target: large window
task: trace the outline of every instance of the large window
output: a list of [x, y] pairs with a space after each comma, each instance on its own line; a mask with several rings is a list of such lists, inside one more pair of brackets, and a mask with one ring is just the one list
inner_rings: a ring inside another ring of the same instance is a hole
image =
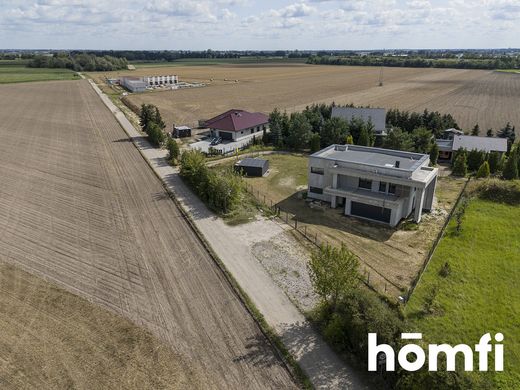
[[389, 184], [388, 193], [391, 194], [395, 194], [396, 192], [396, 185], [394, 184]]
[[323, 168], [311, 167], [311, 173], [322, 175], [324, 174], [324, 170]]
[[323, 190], [322, 188], [314, 187], [309, 187], [309, 191], [312, 193], [319, 194], [323, 194]]
[[388, 183], [380, 181], [382, 182], [379, 183], [379, 192], [387, 193], [386, 192], [386, 190], [387, 184]]
[[371, 190], [372, 186], [372, 180], [370, 180], [359, 178], [359, 182], [358, 186], [359, 188]]

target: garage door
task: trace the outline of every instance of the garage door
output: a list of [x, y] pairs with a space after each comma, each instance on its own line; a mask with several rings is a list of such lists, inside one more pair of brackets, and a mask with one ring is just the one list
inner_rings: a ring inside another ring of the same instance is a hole
[[228, 132], [219, 131], [219, 136], [224, 140], [232, 140], [233, 138], [232, 133]]
[[380, 207], [362, 203], [356, 202], [351, 202], [351, 215], [370, 219], [387, 223], [390, 223], [391, 213], [391, 209]]

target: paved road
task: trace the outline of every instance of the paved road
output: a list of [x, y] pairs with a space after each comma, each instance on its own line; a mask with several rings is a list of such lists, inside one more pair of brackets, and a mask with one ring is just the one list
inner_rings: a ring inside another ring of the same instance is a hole
[[202, 388], [235, 389], [296, 388], [291, 376], [254, 320], [250, 315], [162, 185], [114, 118], [87, 82], [83, 80], [9, 85], [0, 85], [0, 245], [0, 260], [15, 264], [146, 327], [183, 357], [187, 368], [196, 372]]
[[281, 289], [277, 286], [251, 252], [251, 237], [267, 239], [283, 232], [283, 227], [272, 221], [257, 221], [249, 224], [232, 227], [227, 225], [213, 214], [186, 186], [180, 178], [177, 171], [165, 162], [166, 151], [152, 148], [146, 139], [142, 137], [124, 115], [93, 83], [92, 85], [116, 117], [133, 141], [184, 207], [193, 216], [195, 223], [225, 265], [265, 317], [266, 321], [277, 331], [286, 346], [305, 371], [316, 388], [331, 389], [368, 389], [368, 386], [354, 369], [344, 364], [313, 329], [309, 323]]

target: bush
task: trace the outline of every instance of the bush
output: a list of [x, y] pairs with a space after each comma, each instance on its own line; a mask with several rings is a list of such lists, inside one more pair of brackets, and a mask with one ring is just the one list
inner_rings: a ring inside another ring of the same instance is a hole
[[469, 171], [474, 172], [478, 170], [479, 168], [483, 163], [485, 159], [485, 153], [476, 149], [470, 150], [467, 156], [467, 162]]
[[457, 156], [453, 166], [452, 174], [456, 176], [465, 177], [467, 174], [467, 167], [466, 154], [462, 153]]
[[168, 151], [168, 162], [172, 165], [176, 165], [177, 160], [179, 157], [180, 152], [179, 147], [176, 141], [168, 136], [167, 144], [166, 142], [166, 147]]
[[518, 163], [516, 156], [516, 153], [512, 153], [506, 161], [503, 171], [503, 175], [504, 179], [509, 180], [515, 180], [519, 178]]
[[447, 262], [446, 261], [439, 271], [439, 275], [444, 278], [448, 277], [451, 273], [451, 267], [449, 263]]
[[483, 182], [475, 189], [476, 195], [482, 199], [502, 203], [513, 205], [520, 205], [520, 183], [516, 181], [511, 182], [507, 182], [494, 179], [496, 180], [488, 180]]
[[490, 176], [490, 166], [488, 162], [489, 161], [484, 161], [479, 168], [477, 173], [476, 176], [478, 178], [486, 178]]

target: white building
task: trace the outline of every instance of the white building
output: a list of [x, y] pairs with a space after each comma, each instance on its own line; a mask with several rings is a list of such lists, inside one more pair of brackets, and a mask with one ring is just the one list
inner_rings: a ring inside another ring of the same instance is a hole
[[132, 92], [142, 92], [146, 91], [147, 85], [143, 80], [141, 77], [125, 76], [126, 77], [121, 77], [119, 81], [121, 85], [127, 89]]
[[162, 75], [160, 76], [145, 76], [143, 79], [146, 84], [151, 87], [156, 86], [165, 86], [174, 85], [178, 84], [178, 76], [176, 75]]
[[308, 171], [308, 197], [329, 202], [332, 208], [340, 207], [344, 208], [344, 214], [387, 224], [393, 227], [413, 213], [413, 219], [416, 223], [421, 221], [423, 210], [431, 210], [437, 181], [438, 170], [429, 166], [429, 155], [368, 147], [349, 145], [332, 145], [310, 156]]

